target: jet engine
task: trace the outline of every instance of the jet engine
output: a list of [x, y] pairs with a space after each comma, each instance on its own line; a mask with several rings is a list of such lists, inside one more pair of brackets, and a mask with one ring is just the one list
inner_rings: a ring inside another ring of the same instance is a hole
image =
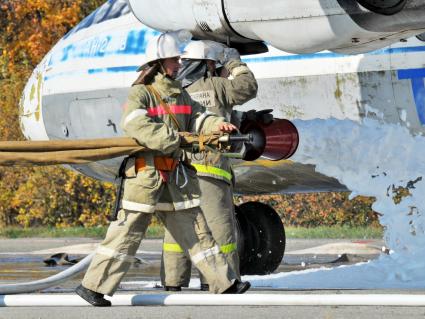
[[389, 0], [335, 0], [331, 1], [313, 0], [304, 1], [282, 0], [264, 0], [260, 2], [256, 0], [162, 0], [155, 1], [147, 0], [128, 0], [134, 14], [141, 22], [157, 30], [166, 31], [185, 29], [191, 31], [195, 38], [216, 40], [239, 49], [242, 54], [251, 54], [264, 52], [268, 49], [265, 43], [284, 51], [294, 53], [308, 53], [326, 50], [349, 54], [369, 51], [384, 47], [401, 39], [425, 32], [425, 1]]

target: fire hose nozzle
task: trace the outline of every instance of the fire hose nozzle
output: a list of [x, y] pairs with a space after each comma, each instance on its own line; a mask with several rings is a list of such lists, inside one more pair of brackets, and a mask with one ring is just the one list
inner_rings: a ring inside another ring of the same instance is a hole
[[252, 134], [240, 134], [236, 135], [223, 135], [223, 136], [219, 138], [219, 141], [223, 143], [244, 142], [249, 142], [247, 143], [253, 142], [254, 138]]

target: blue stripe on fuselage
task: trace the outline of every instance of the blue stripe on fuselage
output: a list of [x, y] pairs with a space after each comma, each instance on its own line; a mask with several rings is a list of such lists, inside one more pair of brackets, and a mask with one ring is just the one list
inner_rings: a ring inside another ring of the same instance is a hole
[[[259, 57], [247, 58], [243, 58], [243, 61], [247, 63], [254, 63], [269, 62], [282, 61], [305, 60], [317, 59], [340, 58], [344, 58], [353, 56], [354, 55], [341, 54], [330, 52], [318, 52], [320, 53], [305, 54], [301, 54], [278, 56]], [[425, 52], [425, 46], [416, 46], [414, 47], [392, 48], [388, 48], [372, 51], [373, 52], [364, 53], [365, 56], [383, 55], [394, 54], [410, 53], [421, 52]]]
[[425, 73], [425, 68], [420, 68], [418, 69], [410, 69], [398, 70], [398, 79], [402, 80], [406, 79], [410, 79], [411, 81], [412, 90], [418, 116], [421, 124], [425, 126], [425, 87], [424, 83]]
[[[136, 30], [129, 32], [125, 46], [120, 50], [115, 51], [99, 52], [91, 49], [97, 45], [90, 46], [86, 44], [86, 46], [80, 45], [85, 49], [80, 52], [74, 52], [70, 54], [71, 51], [75, 51], [76, 46], [72, 47], [72, 45], [68, 46], [61, 51], [62, 55], [53, 53], [48, 66], [52, 67], [55, 61], [63, 62], [77, 58], [101, 58], [107, 56], [118, 55], [145, 54], [146, 42], [144, 39], [148, 31], [153, 31], [152, 36], [159, 33], [149, 29], [136, 31]], [[315, 59], [343, 58], [351, 56], [329, 52], [320, 52], [312, 54], [302, 54], [274, 56], [242, 58], [243, 62], [248, 63], [269, 63], [279, 61], [308, 60]], [[376, 55], [397, 54], [406, 53], [425, 52], [425, 46], [414, 46], [416, 47], [394, 48], [389, 48], [377, 50], [364, 55]], [[85, 69], [88, 74], [95, 74], [105, 72], [109, 73], [126, 72], [132, 72], [140, 66], [125, 66], [109, 68]], [[48, 80], [68, 73], [62, 73], [50, 76], [46, 76], [44, 80]]]
[[[140, 29], [135, 29], [127, 32], [106, 34], [70, 44], [56, 52], [53, 51], [49, 62], [49, 66], [53, 66], [57, 63], [69, 62], [76, 59], [93, 58], [101, 58], [116, 55], [120, 56], [125, 55], [144, 55], [148, 38], [159, 34], [159, 32], [149, 28], [143, 27]], [[247, 57], [242, 60], [247, 63], [259, 63], [281, 61], [308, 60], [317, 59], [342, 58], [350, 57], [350, 55], [327, 52], [320, 52], [318, 53], [271, 56]], [[366, 56], [379, 55], [425, 52], [425, 46], [416, 46], [412, 47], [407, 47], [387, 48], [365, 53]]]
[[64, 72], [48, 76], [44, 76], [44, 81], [46, 81], [62, 76], [68, 76], [77, 74], [80, 75], [84, 75], [84, 72], [85, 72], [90, 75], [106, 73], [117, 73], [132, 72], [136, 72], [139, 67], [140, 66], [121, 66], [119, 67], [97, 68], [92, 69], [88, 69], [84, 71], [82, 71], [83, 73], [79, 72]]
[[123, 67], [112, 67], [104, 68], [92, 69], [88, 69], [88, 73], [90, 74], [103, 73], [112, 73], [131, 72], [136, 72], [138, 68], [138, 66], [125, 66]]
[[418, 69], [406, 69], [398, 70], [398, 77], [400, 80], [403, 79], [422, 78], [424, 78], [425, 76], [425, 70], [424, 68], [420, 68]]

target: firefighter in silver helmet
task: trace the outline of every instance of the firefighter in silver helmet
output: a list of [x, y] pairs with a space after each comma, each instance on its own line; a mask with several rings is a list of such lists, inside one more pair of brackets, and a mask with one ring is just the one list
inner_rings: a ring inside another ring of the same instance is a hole
[[[200, 103], [209, 111], [230, 121], [233, 107], [244, 103], [256, 97], [258, 85], [255, 77], [245, 63], [241, 62], [238, 51], [213, 41], [192, 41], [185, 47], [185, 52], [182, 56], [182, 65], [177, 78], [181, 80], [184, 88], [188, 91], [192, 98]], [[239, 270], [239, 258], [237, 254], [232, 186], [233, 174], [229, 160], [224, 157], [217, 158], [213, 156], [209, 158], [200, 159], [193, 155], [191, 163], [195, 166], [200, 181], [201, 195], [201, 207], [209, 228], [221, 251], [225, 256], [230, 266], [240, 279]], [[171, 233], [166, 230], [163, 245], [163, 263], [161, 271], [162, 283], [166, 290], [177, 291], [188, 286], [191, 272], [191, 262], [186, 253], [184, 248], [179, 246]], [[223, 62], [224, 71], [231, 75], [231, 79], [216, 75], [216, 66], [218, 62]], [[201, 274], [201, 290], [211, 289], [211, 283]]]
[[208, 232], [201, 227], [195, 227], [196, 220], [202, 222], [200, 203], [200, 192], [195, 170], [184, 159], [178, 132], [185, 131], [205, 133], [215, 130], [227, 132], [234, 130], [234, 126], [219, 117], [210, 115], [201, 105], [193, 101], [175, 78], [180, 67], [179, 59], [181, 54], [179, 47], [185, 36], [185, 32], [169, 32], [152, 38], [147, 45], [146, 54], [146, 63], [140, 68], [142, 72], [130, 91], [121, 124], [125, 133], [152, 151], [134, 155], [128, 159], [125, 168], [125, 176], [123, 196], [121, 200], [121, 207], [116, 220], [110, 224], [105, 238], [98, 248], [81, 284], [76, 290], [77, 294], [94, 306], [111, 306], [110, 301], [105, 299], [104, 295], [112, 296], [134, 260], [134, 257], [154, 213], [163, 223], [166, 229], [187, 252], [191, 259], [212, 286], [211, 291], [215, 293], [242, 293], [249, 288], [249, 283], [240, 282], [237, 275], [228, 265], [223, 254]]

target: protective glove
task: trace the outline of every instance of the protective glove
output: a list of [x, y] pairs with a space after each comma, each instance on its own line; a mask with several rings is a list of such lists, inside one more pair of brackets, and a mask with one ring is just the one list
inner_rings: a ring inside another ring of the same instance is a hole
[[230, 122], [239, 128], [240, 128], [242, 122], [245, 116], [245, 112], [234, 110], [233, 111], [232, 109], [231, 118]]
[[216, 63], [222, 64], [225, 58], [225, 51], [223, 50], [227, 49], [227, 46], [219, 42], [208, 40], [203, 40], [204, 44], [205, 42], [206, 44], [211, 56], [215, 58], [213, 59], [216, 60]]
[[235, 60], [240, 61], [240, 55], [238, 51], [236, 49], [232, 48], [225, 48], [224, 51], [224, 60], [222, 64], [224, 64], [232, 60]]
[[273, 120], [273, 114], [271, 114], [273, 110], [274, 109], [268, 109], [257, 111], [253, 109], [253, 110], [246, 111], [244, 115], [243, 120], [253, 121], [261, 123], [266, 125], [271, 123]]

